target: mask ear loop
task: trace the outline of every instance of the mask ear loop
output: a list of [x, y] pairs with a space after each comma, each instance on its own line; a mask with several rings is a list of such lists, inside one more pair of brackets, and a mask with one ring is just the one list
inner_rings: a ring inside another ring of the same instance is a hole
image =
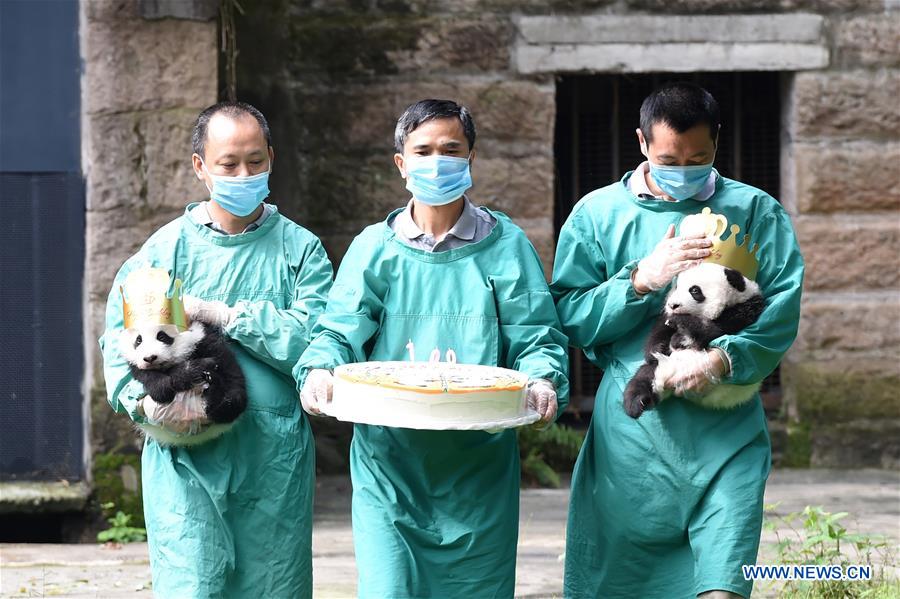
[[[208, 177], [212, 180], [212, 177], [202, 157], [198, 153], [198, 158], [200, 159], [202, 167], [202, 171], [205, 171]], [[200, 173], [197, 173], [198, 179], [202, 181], [206, 187], [211, 197], [212, 194], [212, 187], [207, 183], [206, 179], [202, 177]]]
[[[210, 174], [203, 158], [198, 154], [198, 158], [200, 159], [202, 168], [201, 171], [205, 171], [208, 175]], [[202, 178], [198, 172], [198, 178]]]

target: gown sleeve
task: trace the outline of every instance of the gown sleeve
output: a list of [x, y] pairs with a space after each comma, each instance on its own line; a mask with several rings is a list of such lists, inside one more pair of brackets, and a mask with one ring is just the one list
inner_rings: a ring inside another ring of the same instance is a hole
[[751, 238], [759, 243], [758, 257], [760, 265], [757, 280], [766, 303], [764, 311], [755, 323], [736, 334], [719, 337], [710, 343], [710, 347], [718, 347], [727, 353], [731, 363], [731, 370], [724, 382], [742, 385], [758, 383], [773, 372], [783, 356], [795, 339], [799, 325], [801, 293], [804, 271], [804, 264], [789, 217], [783, 210], [779, 209], [775, 212], [766, 214], [751, 230]]
[[140, 401], [146, 394], [142, 384], [133, 378], [128, 364], [120, 352], [119, 345], [120, 336], [123, 329], [123, 302], [120, 288], [129, 272], [141, 261], [137, 254], [130, 259], [121, 267], [114, 280], [106, 305], [105, 330], [99, 341], [101, 350], [108, 402], [117, 413], [126, 414], [137, 423], [147, 422], [139, 408]]
[[290, 306], [283, 310], [270, 300], [251, 301], [240, 301], [235, 304], [236, 314], [225, 329], [225, 333], [255, 357], [282, 373], [290, 375], [293, 367], [309, 343], [316, 320], [324, 310], [328, 291], [331, 285], [333, 270], [322, 244], [316, 239], [308, 243], [293, 282], [293, 293]]
[[551, 286], [562, 327], [572, 346], [585, 349], [612, 343], [624, 337], [660, 310], [667, 290], [663, 289], [643, 295], [637, 294], [632, 285], [631, 276], [638, 263], [632, 260], [616, 273], [607, 273], [601, 242], [597, 237], [586, 203], [582, 204], [572, 213], [560, 232]]
[[[493, 277], [492, 283], [496, 292], [501, 348], [502, 366], [525, 373], [532, 379], [547, 379], [553, 383], [557, 393], [558, 410], [557, 416], [561, 415], [569, 402], [568, 360], [567, 339], [563, 333], [538, 255], [521, 232], [522, 244], [506, 254], [520, 262], [520, 276], [508, 276]], [[517, 272], [515, 268], [503, 269], [508, 272]]]
[[376, 254], [367, 243], [357, 237], [348, 249], [342, 261], [334, 283], [328, 296], [327, 307], [313, 328], [311, 341], [293, 368], [292, 374], [297, 382], [297, 389], [301, 390], [309, 369], [332, 369], [339, 365], [365, 361], [367, 356], [366, 344], [377, 332], [382, 312], [387, 282], [377, 274], [371, 263]]

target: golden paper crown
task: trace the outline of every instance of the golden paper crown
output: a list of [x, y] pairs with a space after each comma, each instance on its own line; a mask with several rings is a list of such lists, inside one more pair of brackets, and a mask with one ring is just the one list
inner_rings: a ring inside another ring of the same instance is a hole
[[188, 329], [188, 322], [182, 301], [182, 282], [179, 278], [174, 280], [172, 296], [168, 295], [171, 277], [168, 271], [163, 269], [146, 267], [130, 272], [120, 289], [123, 299], [123, 307], [124, 325], [125, 329], [148, 324], [175, 325], [180, 332]]
[[703, 261], [713, 263], [737, 270], [747, 278], [755, 281], [759, 266], [756, 254], [759, 248], [758, 244], [751, 246], [750, 234], [745, 234], [741, 244], [737, 244], [737, 236], [741, 229], [739, 225], [733, 223], [730, 228], [731, 235], [724, 241], [720, 237], [727, 227], [728, 221], [724, 215], [712, 213], [710, 207], [705, 207], [700, 214], [689, 215], [683, 219], [680, 225], [680, 235], [702, 234], [712, 239], [711, 255]]

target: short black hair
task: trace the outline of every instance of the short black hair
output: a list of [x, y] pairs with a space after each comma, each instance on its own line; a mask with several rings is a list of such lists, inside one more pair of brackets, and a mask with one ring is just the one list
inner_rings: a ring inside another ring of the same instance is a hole
[[267, 146], [272, 147], [271, 134], [267, 120], [261, 112], [253, 106], [245, 102], [227, 101], [222, 101], [205, 109], [200, 113], [194, 126], [191, 139], [193, 152], [205, 159], [205, 144], [207, 136], [208, 123], [213, 116], [220, 113], [231, 118], [238, 118], [244, 115], [249, 115], [256, 119], [266, 140]]
[[640, 111], [640, 127], [647, 144], [652, 142], [652, 126], [657, 123], [663, 123], [677, 132], [682, 133], [698, 125], [704, 124], [708, 125], [712, 139], [716, 140], [720, 124], [720, 111], [718, 103], [708, 91], [698, 85], [688, 82], [672, 82], [655, 89], [643, 102]]
[[441, 118], [458, 118], [462, 125], [464, 133], [471, 151], [474, 147], [476, 136], [475, 124], [469, 111], [466, 107], [449, 100], [425, 99], [412, 104], [406, 109], [398, 120], [395, 130], [394, 139], [396, 152], [402, 153], [406, 141], [409, 135], [423, 123], [430, 120]]

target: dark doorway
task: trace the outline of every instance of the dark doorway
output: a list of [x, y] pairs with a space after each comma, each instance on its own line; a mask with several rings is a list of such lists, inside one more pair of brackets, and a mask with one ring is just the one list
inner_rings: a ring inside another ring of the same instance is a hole
[[[778, 198], [780, 191], [780, 74], [776, 72], [730, 72], [726, 73], [613, 75], [584, 75], [561, 77], [557, 84], [555, 229], [557, 234], [575, 203], [587, 193], [619, 179], [643, 161], [635, 133], [639, 123], [639, 109], [644, 98], [656, 87], [670, 80], [690, 80], [709, 90], [719, 102], [723, 115], [715, 167], [723, 176], [737, 179], [761, 189]], [[602, 373], [578, 351], [571, 355], [572, 408], [579, 411], [592, 411], [594, 396]], [[765, 404], [771, 409], [781, 402], [777, 371], [763, 384]]]
[[79, 2], [38, 2], [26, 0], [0, 1], [0, 140], [0, 207], [5, 219], [0, 244], [0, 385], [0, 480], [78, 480], [83, 478], [84, 423], [82, 382], [84, 375], [82, 289], [84, 250], [84, 188], [80, 157], [80, 60], [78, 38]]

